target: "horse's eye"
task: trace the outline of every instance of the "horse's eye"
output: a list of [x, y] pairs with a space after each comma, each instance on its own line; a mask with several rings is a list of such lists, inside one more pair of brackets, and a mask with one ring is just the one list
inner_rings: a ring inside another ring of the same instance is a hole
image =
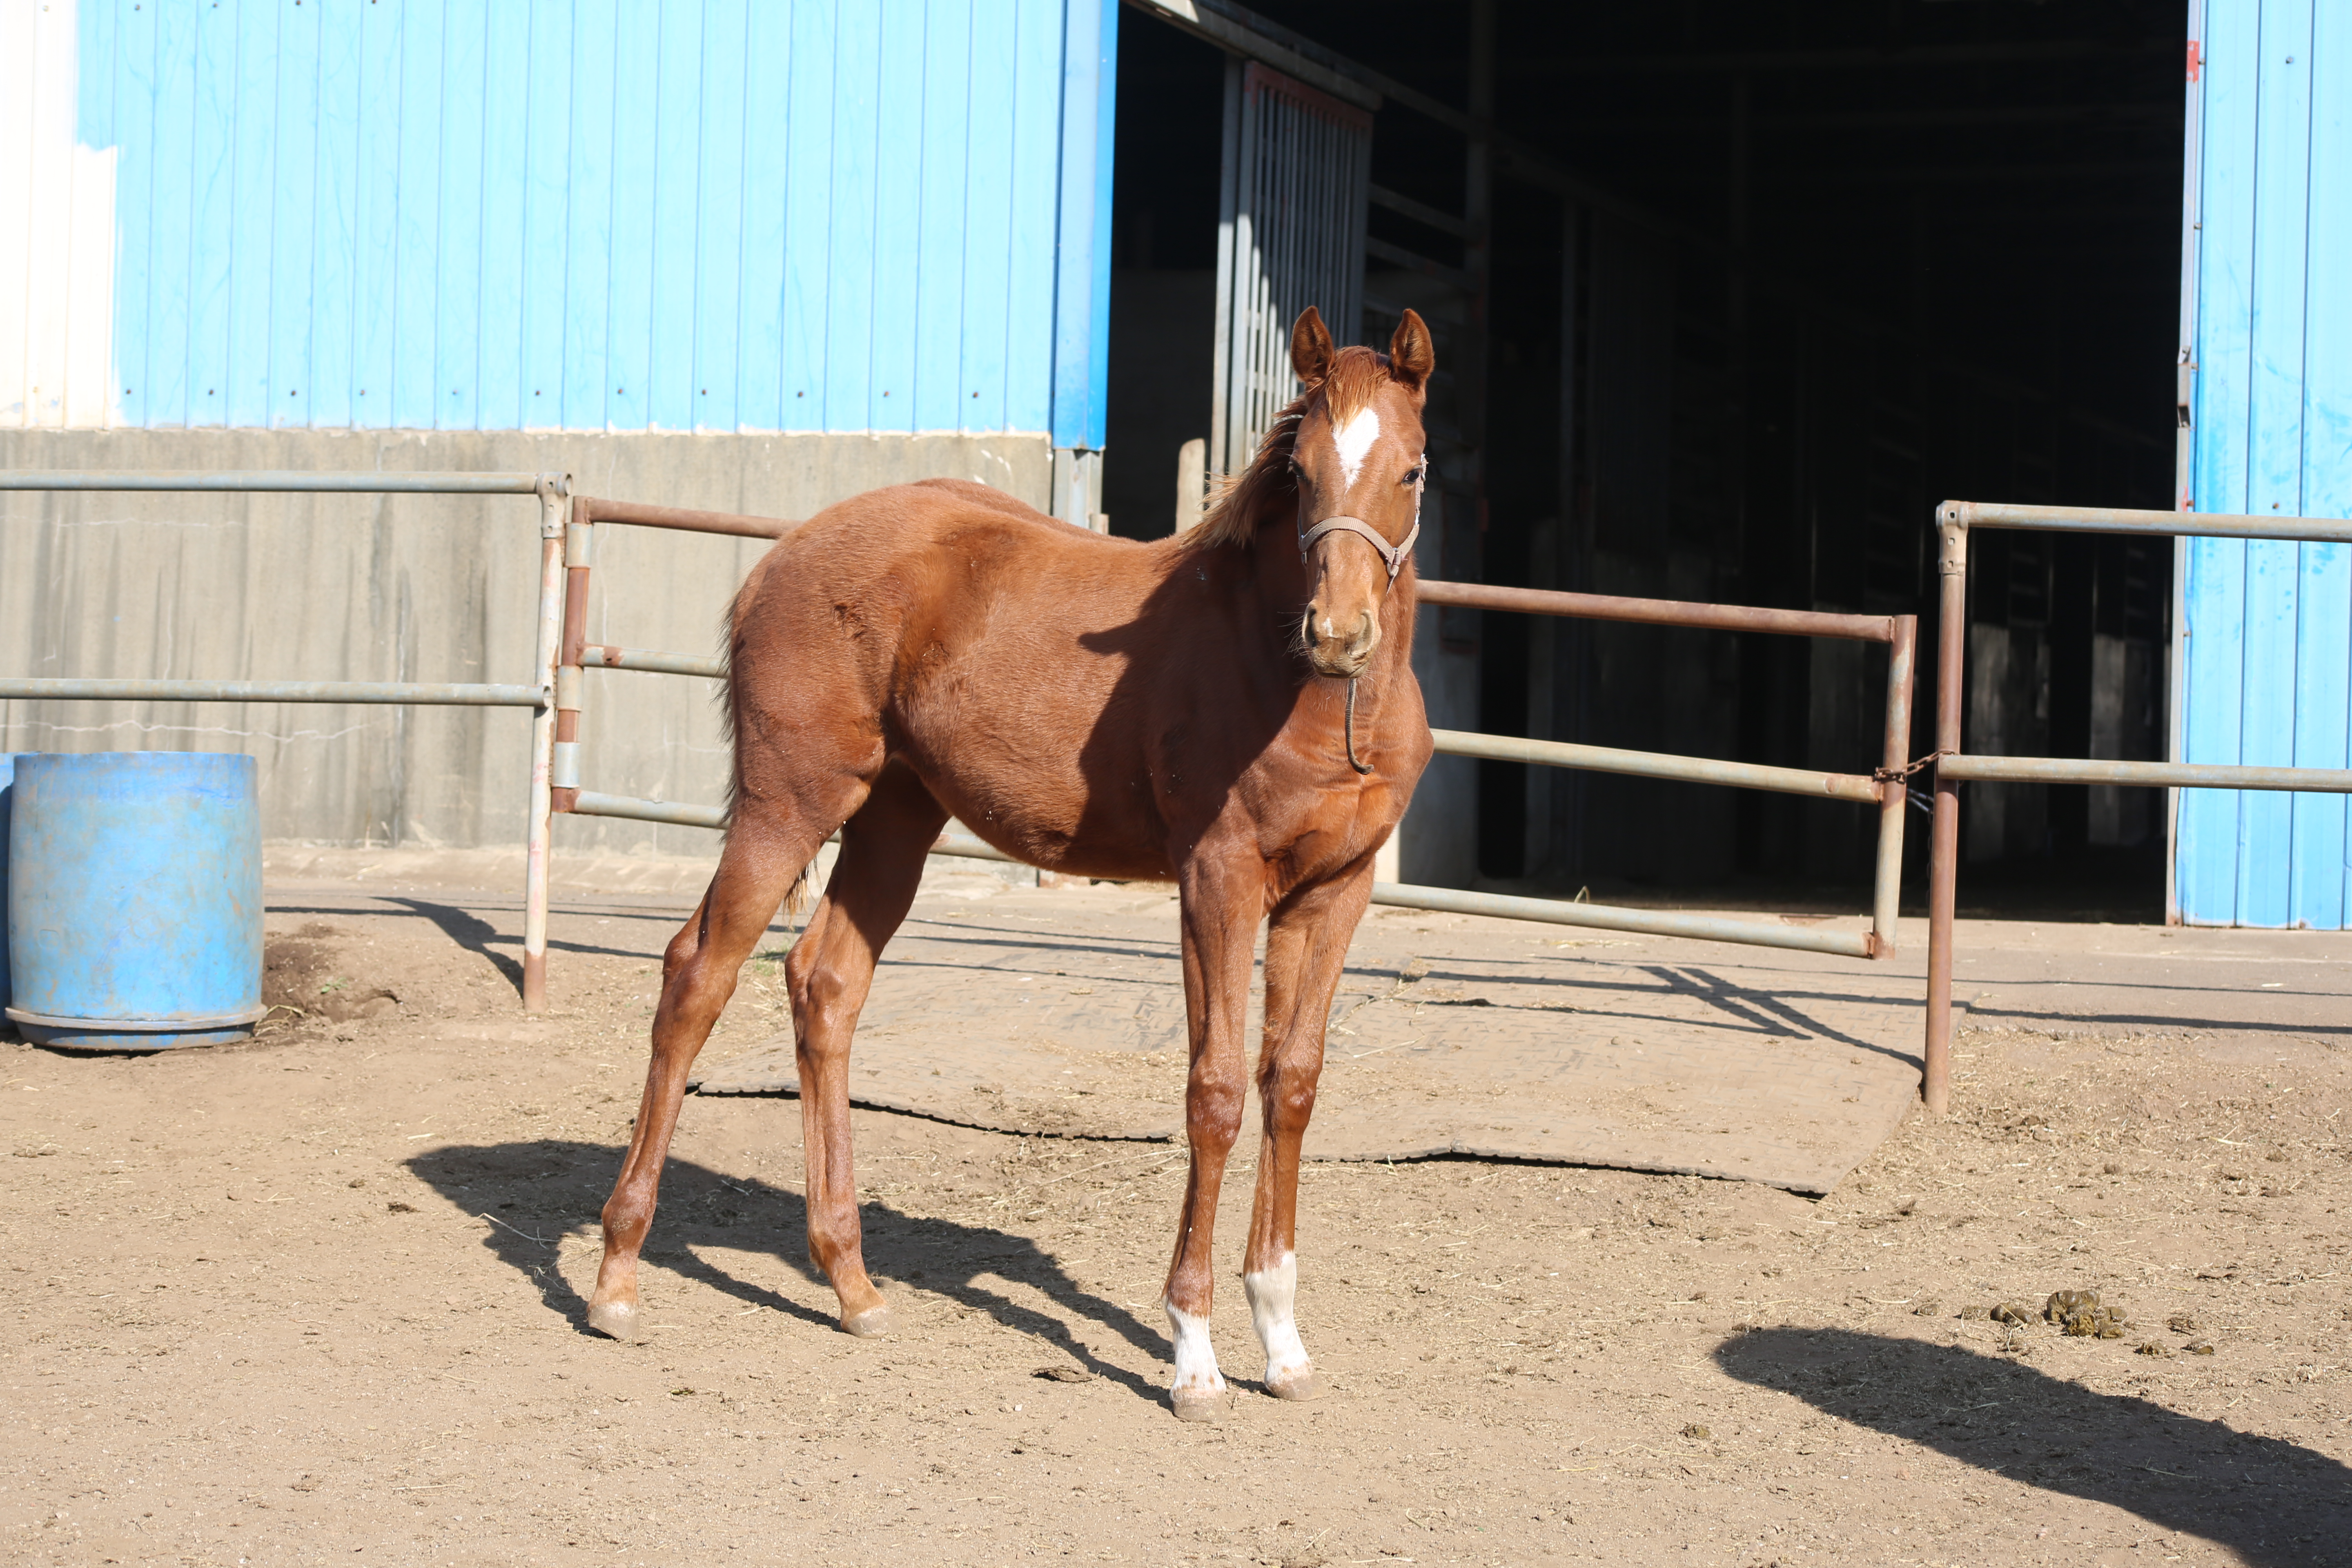
[[1421, 484], [1424, 472], [1422, 467], [1416, 465], [1402, 476], [1401, 483], [1410, 486]]

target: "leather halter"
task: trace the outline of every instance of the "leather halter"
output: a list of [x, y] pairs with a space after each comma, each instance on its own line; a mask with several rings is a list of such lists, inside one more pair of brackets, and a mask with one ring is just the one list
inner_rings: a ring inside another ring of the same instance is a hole
[[1415, 508], [1413, 524], [1403, 540], [1392, 547], [1376, 529], [1361, 519], [1345, 515], [1328, 517], [1298, 533], [1298, 544], [1303, 564], [1307, 558], [1308, 552], [1317, 539], [1335, 531], [1349, 531], [1362, 537], [1378, 552], [1388, 569], [1388, 580], [1392, 584], [1411, 553], [1419, 535], [1421, 501], [1425, 484], [1426, 457], [1417, 465], [1421, 477], [1415, 479]]
[[[1420, 507], [1425, 486], [1427, 461], [1425, 453], [1417, 464], [1415, 482], [1415, 507], [1413, 522], [1403, 540], [1392, 547], [1380, 532], [1361, 519], [1342, 515], [1324, 519], [1297, 535], [1301, 560], [1305, 563], [1313, 542], [1328, 532], [1348, 531], [1362, 537], [1378, 552], [1388, 569], [1388, 582], [1391, 586], [1412, 552], [1420, 531]], [[1344, 727], [1346, 758], [1356, 774], [1370, 775], [1372, 766], [1357, 759], [1352, 728], [1358, 679], [1352, 676], [1348, 679]]]

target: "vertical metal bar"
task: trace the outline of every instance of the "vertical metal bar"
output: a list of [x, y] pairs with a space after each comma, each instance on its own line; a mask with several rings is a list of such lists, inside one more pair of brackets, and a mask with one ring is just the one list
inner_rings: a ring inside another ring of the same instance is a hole
[[[1929, 891], [1929, 941], [1922, 1095], [1928, 1114], [1941, 1116], [1949, 1110], [1951, 1014], [1955, 900], [1959, 825], [1958, 783], [1938, 768], [1936, 773]], [[1963, 687], [1966, 644], [1967, 528], [1948, 510], [1939, 527], [1940, 591], [1936, 748], [1937, 753], [1958, 753], [1962, 748]]]
[[523, 1004], [526, 1013], [543, 1013], [547, 1005], [546, 971], [549, 867], [551, 835], [551, 767], [555, 724], [553, 692], [565, 588], [564, 531], [568, 511], [568, 476], [549, 476], [537, 488], [541, 507], [541, 569], [533, 679], [545, 691], [532, 725], [524, 930]]
[[1236, 184], [1234, 232], [1233, 331], [1224, 450], [1217, 457], [1223, 473], [1235, 476], [1244, 470], [1251, 457], [1254, 396], [1262, 311], [1260, 306], [1261, 268], [1257, 211], [1261, 197], [1260, 162], [1260, 96], [1244, 66], [1238, 68]]
[[1240, 271], [1237, 247], [1240, 161], [1243, 156], [1242, 121], [1243, 63], [1237, 57], [1229, 57], [1225, 64], [1214, 324], [1213, 330], [1213, 397], [1207, 459], [1213, 472], [1230, 472], [1229, 429], [1235, 412], [1231, 396], [1237, 323], [1242, 319], [1237, 290]]
[[1894, 636], [1889, 647], [1883, 751], [1884, 792], [1876, 854], [1872, 957], [1891, 958], [1897, 950], [1897, 926], [1909, 779], [1902, 772], [1907, 762], [1916, 674], [1916, 616], [1895, 616]]

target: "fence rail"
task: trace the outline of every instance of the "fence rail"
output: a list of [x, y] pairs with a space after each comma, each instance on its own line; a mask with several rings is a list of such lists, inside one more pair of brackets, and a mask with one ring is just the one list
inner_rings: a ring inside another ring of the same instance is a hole
[[1769, 765], [1601, 747], [1580, 743], [1490, 735], [1480, 732], [1432, 729], [1434, 750], [1441, 754], [1747, 788], [1871, 805], [1882, 804], [1884, 785], [1872, 775], [1831, 773]]
[[548, 688], [510, 684], [219, 680], [93, 678], [0, 678], [0, 700], [38, 700], [165, 701], [540, 707], [551, 700]]
[[568, 485], [568, 476], [559, 473], [423, 471], [338, 473], [293, 470], [14, 470], [0, 473], [0, 491], [114, 492], [227, 492], [353, 494], [533, 494], [551, 485], [560, 492]]

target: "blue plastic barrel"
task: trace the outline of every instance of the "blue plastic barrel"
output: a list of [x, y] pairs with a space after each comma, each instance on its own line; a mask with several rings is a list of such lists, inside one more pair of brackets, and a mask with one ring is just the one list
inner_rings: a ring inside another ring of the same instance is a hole
[[[0, 752], [0, 1009], [5, 1009], [12, 1000], [6, 935], [8, 898], [8, 839], [14, 767], [20, 754]], [[0, 1016], [0, 1035], [5, 1035], [5, 1017]]]
[[246, 1038], [262, 1016], [263, 910], [256, 763], [250, 756], [189, 752], [17, 755], [9, 826], [7, 940], [13, 993], [5, 1016], [37, 1043], [109, 1050], [150, 1050]]

